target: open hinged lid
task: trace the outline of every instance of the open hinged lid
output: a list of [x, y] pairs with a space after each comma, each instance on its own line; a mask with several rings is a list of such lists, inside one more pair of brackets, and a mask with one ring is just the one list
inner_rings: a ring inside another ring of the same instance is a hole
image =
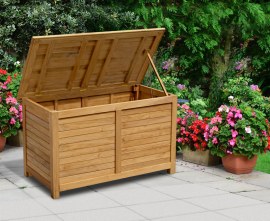
[[149, 29], [125, 31], [119, 31], [77, 34], [34, 37], [33, 36], [23, 72], [23, 77], [18, 97], [27, 97], [39, 101], [43, 101], [79, 97], [95, 95], [119, 91], [123, 91], [133, 85], [141, 83], [150, 63], [149, 56], [153, 56], [164, 33], [165, 29], [161, 28], [157, 29]]

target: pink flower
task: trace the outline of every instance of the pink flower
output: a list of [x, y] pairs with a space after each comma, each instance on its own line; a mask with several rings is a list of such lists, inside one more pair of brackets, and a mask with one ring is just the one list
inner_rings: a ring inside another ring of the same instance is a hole
[[209, 134], [210, 133], [206, 132], [204, 134], [205, 141], [208, 141], [209, 139]]
[[228, 124], [233, 127], [235, 126], [235, 122], [233, 120], [229, 119], [227, 119]]
[[230, 111], [227, 116], [229, 118], [235, 117], [234, 116], [233, 112]]
[[23, 115], [21, 111], [19, 114], [19, 121], [22, 122], [23, 120]]
[[237, 110], [237, 111], [234, 117], [237, 118], [242, 119], [242, 115], [240, 110]]
[[212, 141], [213, 144], [218, 144], [218, 140], [215, 136]]
[[178, 138], [177, 141], [178, 143], [182, 143], [183, 139], [184, 138]]
[[233, 139], [234, 138], [236, 138], [238, 134], [238, 132], [237, 131], [232, 129], [231, 131]]
[[17, 121], [13, 118], [11, 118], [10, 123], [12, 125], [14, 125], [16, 122]]
[[236, 143], [236, 139], [234, 138], [230, 140], [229, 139], [229, 144], [233, 147], [234, 147]]
[[262, 132], [263, 136], [267, 136], [267, 132], [263, 130]]
[[22, 112], [22, 105], [19, 105], [19, 111]]
[[6, 103], [9, 104], [17, 104], [17, 99], [13, 97], [7, 97], [6, 99]]
[[181, 107], [186, 110], [188, 110], [190, 107], [188, 105], [184, 104], [181, 106]]
[[10, 113], [14, 113], [16, 116], [19, 112], [15, 107], [11, 107], [9, 110]]
[[214, 117], [213, 117], [210, 122], [212, 124], [218, 123], [222, 123], [222, 118], [218, 116]]
[[246, 126], [248, 127], [245, 127], [245, 132], [249, 134], [251, 133], [251, 129], [250, 126]]
[[224, 111], [228, 113], [229, 111], [229, 110], [228, 106], [224, 105], [222, 105], [218, 108], [218, 112], [223, 112]]
[[177, 118], [177, 123], [179, 124], [181, 120], [181, 118]]
[[258, 85], [257, 85], [251, 84], [253, 85], [250, 85], [251, 90], [258, 91], [259, 91], [259, 89]]
[[211, 128], [210, 131], [210, 136], [212, 137], [214, 133], [219, 131], [219, 128], [216, 126], [215, 126]]

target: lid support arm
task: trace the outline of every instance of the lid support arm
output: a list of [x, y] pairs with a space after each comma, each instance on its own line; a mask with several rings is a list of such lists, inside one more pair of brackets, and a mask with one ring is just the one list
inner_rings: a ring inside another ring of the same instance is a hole
[[156, 75], [163, 90], [166, 96], [170, 96], [169, 95], [167, 91], [161, 78], [160, 77], [160, 76], [157, 70], [153, 61], [149, 52], [147, 52], [147, 55], [151, 65]]

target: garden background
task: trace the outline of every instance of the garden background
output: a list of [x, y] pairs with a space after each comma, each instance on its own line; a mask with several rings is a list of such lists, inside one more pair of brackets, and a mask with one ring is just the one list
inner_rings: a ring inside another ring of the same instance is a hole
[[[155, 59], [160, 73], [168, 91], [177, 94], [181, 101], [188, 100], [190, 108], [202, 118], [213, 116], [220, 105], [229, 103], [228, 97], [233, 97], [235, 103], [244, 103], [263, 112], [268, 119], [270, 118], [270, 77], [269, 73], [270, 67], [270, 2], [261, 0], [226, 0], [222, 1], [200, 0], [179, 1], [167, 0], [50, 0], [0, 0], [0, 68], [6, 70], [10, 73], [20, 72], [19, 60], [22, 67], [27, 55], [28, 47], [32, 36], [116, 30], [163, 27], [167, 30]], [[270, 154], [261, 157], [257, 164], [257, 169], [270, 172], [270, 168], [264, 166], [270, 162]], [[144, 83], [159, 88], [158, 81], [149, 72]]]

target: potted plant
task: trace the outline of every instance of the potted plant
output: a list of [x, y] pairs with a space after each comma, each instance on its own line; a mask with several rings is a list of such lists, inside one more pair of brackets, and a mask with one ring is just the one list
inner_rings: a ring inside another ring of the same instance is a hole
[[207, 128], [207, 118], [201, 119], [198, 115], [193, 112], [187, 104], [183, 104], [181, 107], [179, 104], [179, 109], [178, 113], [180, 117], [177, 120], [178, 127], [177, 134], [177, 142], [181, 147], [183, 155], [183, 160], [194, 163], [207, 166], [219, 164], [220, 160], [219, 158], [214, 156], [210, 153], [206, 142], [204, 136], [204, 134]]
[[6, 138], [11, 136], [12, 135], [16, 135], [18, 130], [21, 126], [22, 118], [22, 107], [14, 96], [14, 93], [16, 96], [16, 92], [13, 93], [14, 89], [16, 91], [15, 86], [16, 88], [16, 83], [14, 84], [18, 79], [18, 74], [14, 73], [12, 74], [8, 74], [6, 70], [0, 69], [0, 151], [2, 151], [5, 145], [6, 139]]
[[[222, 157], [222, 162], [225, 170], [236, 174], [249, 173], [252, 171], [256, 163], [257, 154], [262, 153], [270, 149], [268, 144], [269, 136], [269, 126], [264, 114], [260, 111], [249, 106], [243, 103], [238, 106], [240, 107], [222, 105], [218, 109], [215, 116], [211, 119], [206, 131], [206, 140], [208, 140], [208, 145], [212, 154]], [[228, 99], [233, 99], [233, 97]]]

